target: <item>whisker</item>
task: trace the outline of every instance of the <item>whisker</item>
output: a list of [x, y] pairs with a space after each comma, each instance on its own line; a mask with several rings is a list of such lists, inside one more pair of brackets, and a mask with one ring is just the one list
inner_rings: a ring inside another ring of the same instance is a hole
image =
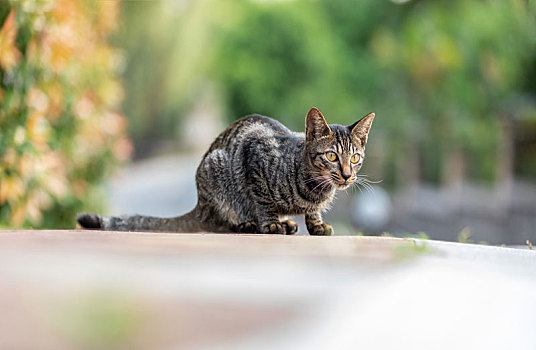
[[[359, 182], [356, 181], [353, 185], [352, 187], [356, 186], [354, 187], [356, 188], [361, 192], [359, 193], [363, 193]], [[355, 192], [355, 189], [354, 190]]]
[[359, 178], [359, 179], [367, 182], [373, 184], [381, 183], [383, 180], [374, 181], [369, 179], [368, 180], [368, 175], [364, 174], [356, 174], [356, 177]]
[[324, 175], [324, 173], [317, 171], [310, 171], [311, 174], [316, 175]]
[[330, 181], [329, 177], [328, 179], [327, 179], [322, 182], [321, 182], [310, 191], [312, 192], [317, 188], [322, 185]]
[[362, 193], [363, 193], [361, 189], [361, 188], [365, 189], [368, 193], [372, 194], [374, 193], [374, 189], [372, 185], [365, 179], [361, 178], [357, 178], [355, 183], [360, 191]]
[[323, 176], [319, 176], [308, 179], [304, 181], [304, 183], [308, 183], [314, 181], [322, 179], [325, 179], [326, 177], [326, 175], [321, 175]]
[[383, 182], [383, 180], [374, 181], [369, 179], [363, 179], [363, 181], [368, 183], [371, 184], [377, 184]]
[[374, 193], [374, 189], [371, 185], [367, 183], [363, 183], [363, 186], [367, 189], [370, 194], [373, 194]]

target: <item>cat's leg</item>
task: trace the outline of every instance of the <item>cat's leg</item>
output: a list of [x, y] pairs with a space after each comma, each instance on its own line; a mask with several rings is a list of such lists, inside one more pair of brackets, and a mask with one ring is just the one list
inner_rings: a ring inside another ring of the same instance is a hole
[[260, 233], [271, 234], [286, 234], [287, 232], [285, 227], [279, 219], [278, 215], [273, 211], [268, 209], [261, 206], [257, 206], [257, 221]]
[[310, 235], [326, 235], [330, 236], [333, 235], [333, 230], [332, 226], [322, 221], [322, 217], [321, 217], [320, 213], [315, 213], [311, 214], [305, 214], [305, 220], [308, 231]]

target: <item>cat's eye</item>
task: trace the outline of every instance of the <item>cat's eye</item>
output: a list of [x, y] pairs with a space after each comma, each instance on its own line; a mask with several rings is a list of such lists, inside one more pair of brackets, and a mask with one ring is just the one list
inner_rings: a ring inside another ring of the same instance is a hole
[[356, 164], [354, 163], [358, 163], [361, 157], [358, 153], [354, 154], [350, 159], [351, 163]]
[[333, 152], [328, 152], [326, 153], [326, 157], [329, 161], [333, 162], [337, 160], [337, 155]]

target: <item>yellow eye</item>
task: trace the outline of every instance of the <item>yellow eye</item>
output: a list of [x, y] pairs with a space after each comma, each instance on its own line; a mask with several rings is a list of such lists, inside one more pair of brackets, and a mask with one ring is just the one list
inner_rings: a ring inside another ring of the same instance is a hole
[[360, 155], [356, 153], [356, 154], [353, 155], [350, 160], [351, 162], [351, 163], [355, 164], [355, 163], [359, 162], [360, 158], [361, 158]]
[[326, 153], [326, 157], [329, 161], [333, 162], [337, 160], [337, 155], [333, 152], [328, 152]]

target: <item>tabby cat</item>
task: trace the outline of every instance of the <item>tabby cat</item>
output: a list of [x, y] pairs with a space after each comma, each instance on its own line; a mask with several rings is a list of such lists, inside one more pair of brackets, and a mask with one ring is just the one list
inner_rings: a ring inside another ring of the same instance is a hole
[[77, 221], [83, 228], [109, 230], [138, 231], [197, 232], [203, 231], [216, 232], [291, 234], [297, 232], [297, 225], [285, 216], [304, 214], [308, 232], [312, 235], [333, 235], [333, 228], [322, 220], [321, 212], [327, 209], [334, 198], [335, 191], [345, 189], [354, 184], [359, 183], [361, 178], [357, 174], [364, 161], [366, 141], [375, 115], [370, 113], [351, 126], [328, 125], [320, 111], [314, 107], [307, 112], [305, 134], [293, 132], [276, 120], [256, 114], [247, 116], [235, 122], [219, 135], [205, 154], [197, 170], [196, 177], [198, 200], [196, 207], [190, 212], [179, 217], [161, 218], [136, 215], [105, 218], [99, 215], [83, 213], [78, 216]]

